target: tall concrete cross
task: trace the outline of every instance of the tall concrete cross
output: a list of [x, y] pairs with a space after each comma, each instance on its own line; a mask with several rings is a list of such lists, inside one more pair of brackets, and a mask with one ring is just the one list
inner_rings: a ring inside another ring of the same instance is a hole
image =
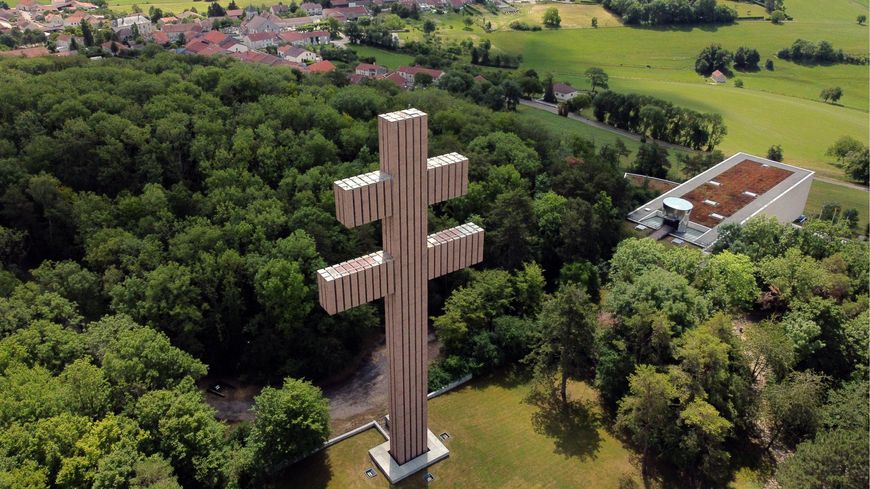
[[429, 235], [427, 230], [428, 206], [466, 194], [468, 185], [468, 159], [456, 153], [452, 153], [427, 159], [428, 138], [426, 114], [415, 108], [381, 115], [378, 119], [380, 170], [337, 181], [334, 185], [337, 219], [349, 228], [382, 219], [383, 250], [318, 270], [319, 301], [325, 311], [332, 314], [385, 297], [386, 337], [389, 366], [389, 403], [390, 425], [389, 453], [399, 466], [428, 451], [427, 368], [427, 322], [428, 280], [482, 261], [484, 230], [471, 222]]

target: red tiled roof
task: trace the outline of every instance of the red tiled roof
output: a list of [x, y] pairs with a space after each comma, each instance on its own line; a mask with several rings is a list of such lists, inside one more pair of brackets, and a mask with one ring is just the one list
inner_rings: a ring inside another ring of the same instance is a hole
[[181, 33], [202, 32], [202, 26], [197, 23], [189, 23], [185, 24], [183, 23], [181, 24], [168, 24], [163, 26], [161, 30], [166, 33]]
[[412, 75], [412, 76], [418, 73], [424, 73], [428, 74], [434, 78], [432, 79], [436, 79], [443, 75], [444, 72], [440, 70], [427, 68], [418, 66], [410, 67], [402, 66], [404, 67], [400, 67], [395, 71], [399, 72], [403, 72]]
[[278, 52], [285, 55], [285, 56], [296, 57], [302, 54], [307, 52], [307, 50], [297, 47], [290, 45], [285, 45], [278, 48]]
[[398, 72], [392, 72], [384, 77], [383, 79], [388, 80], [394, 83], [401, 88], [408, 88], [408, 83], [406, 79], [401, 76]]
[[354, 14], [358, 16], [363, 15], [368, 15], [368, 11], [365, 6], [361, 6], [357, 6], [351, 7], [346, 6], [331, 8], [323, 9], [324, 15], [328, 16], [332, 16], [336, 14], [339, 14], [347, 16], [349, 14]]
[[385, 68], [375, 64], [365, 63], [361, 63], [356, 66], [355, 70], [375, 71], [380, 70], [384, 70]]
[[283, 32], [278, 35], [282, 40], [289, 42], [293, 42], [300, 41], [317, 37], [328, 37], [329, 35], [328, 31], [321, 31], [301, 32], [289, 31], [287, 32]]
[[264, 32], [260, 33], [252, 33], [245, 35], [250, 41], [255, 42], [267, 40], [276, 38], [275, 33], [269, 32]]
[[325, 73], [334, 71], [336, 68], [334, 64], [327, 60], [321, 61], [308, 66], [308, 71], [315, 73]]
[[202, 38], [212, 43], [220, 43], [226, 39], [226, 35], [219, 31], [210, 31], [205, 34]]
[[156, 31], [152, 33], [152, 38], [155, 43], [160, 44], [166, 44], [170, 42], [170, 39], [166, 33], [160, 31]]

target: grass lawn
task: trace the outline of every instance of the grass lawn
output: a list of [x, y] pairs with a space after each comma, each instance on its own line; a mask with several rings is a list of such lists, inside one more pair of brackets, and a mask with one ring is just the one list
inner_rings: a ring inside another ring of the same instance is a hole
[[[866, 0], [827, 0], [822, 8], [815, 0], [790, 0], [787, 7], [796, 20], [779, 26], [766, 22], [748, 21], [726, 26], [687, 26], [652, 28], [619, 27], [595, 29], [564, 29], [527, 32], [501, 30], [486, 34], [477, 23], [468, 31], [463, 30], [460, 15], [434, 16], [444, 23], [437, 33], [446, 42], [489, 37], [495, 50], [523, 55], [523, 69], [533, 68], [540, 73], [552, 73], [558, 81], [566, 81], [579, 88], [589, 88], [583, 72], [590, 66], [601, 66], [610, 76], [610, 86], [615, 90], [653, 95], [696, 110], [722, 114], [729, 131], [720, 147], [726, 153], [741, 151], [764, 154], [772, 144], [782, 144], [787, 162], [813, 169], [821, 175], [842, 179], [841, 171], [829, 164], [824, 152], [840, 135], [851, 135], [867, 143], [870, 130], [870, 85], [867, 66], [838, 65], [828, 66], [803, 66], [777, 59], [776, 52], [799, 38], [817, 41], [825, 39], [847, 52], [867, 55], [870, 42], [870, 29], [855, 22], [856, 16], [867, 11]], [[746, 84], [744, 89], [734, 88], [731, 82], [721, 86], [712, 85], [693, 71], [694, 60], [698, 52], [713, 41], [733, 50], [742, 45], [760, 50], [763, 60], [771, 58], [776, 70], [735, 74]], [[841, 86], [845, 94], [839, 107], [818, 101], [819, 91], [829, 86]], [[525, 6], [519, 15], [485, 16], [496, 26], [530, 14], [532, 6]], [[560, 8], [594, 8], [594, 5], [559, 5]], [[750, 4], [740, 3], [737, 10], [751, 8]]]
[[355, 51], [359, 57], [374, 57], [377, 64], [384, 66], [390, 69], [395, 69], [403, 65], [412, 65], [414, 60], [413, 56], [397, 52], [380, 49], [364, 45], [351, 45], [351, 49]]
[[[615, 488], [622, 476], [632, 478], [640, 485], [639, 470], [631, 461], [632, 453], [601, 427], [594, 391], [584, 384], [576, 383], [571, 386], [572, 399], [576, 399], [574, 422], [561, 424], [555, 415], [542, 416], [540, 408], [524, 401], [529, 389], [528, 384], [497, 379], [478, 380], [430, 402], [430, 425], [433, 432], [449, 431], [451, 437], [446, 443], [450, 451], [450, 457], [429, 469], [436, 477], [433, 487], [473, 489], [504, 488], [566, 488], [570, 487]], [[364, 470], [374, 465], [368, 457], [367, 450], [384, 441], [376, 431], [369, 430], [299, 463], [288, 470], [288, 476], [276, 487], [324, 489], [388, 488], [389, 484], [380, 472], [373, 480], [364, 477]], [[415, 475], [399, 484], [398, 488], [426, 487], [421, 475]]]
[[830, 202], [836, 202], [840, 203], [843, 209], [854, 208], [858, 210], [859, 216], [858, 232], [864, 234], [870, 215], [870, 192], [840, 186], [829, 183], [816, 180], [813, 183], [804, 214], [810, 217], [817, 216], [820, 212], [824, 204]]
[[724, 0], [717, 0], [717, 3], [731, 7], [737, 11], [739, 17], [764, 17], [768, 16], [765, 8], [757, 4], [744, 1]]

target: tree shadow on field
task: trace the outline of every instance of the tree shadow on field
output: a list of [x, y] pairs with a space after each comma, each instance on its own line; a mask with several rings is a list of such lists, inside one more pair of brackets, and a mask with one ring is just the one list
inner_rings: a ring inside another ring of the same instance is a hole
[[532, 422], [535, 432], [554, 439], [555, 452], [569, 458], [576, 457], [582, 460], [595, 457], [601, 445], [601, 437], [598, 429], [601, 423], [592, 401], [569, 400], [567, 404], [563, 404], [560, 396], [554, 391], [532, 393], [526, 401], [536, 406], [540, 409], [532, 415]]
[[271, 489], [294, 489], [298, 488], [315, 489], [319, 489], [326, 488], [333, 477], [333, 471], [327, 456], [326, 449], [309, 456], [290, 466], [278, 473], [267, 487]]

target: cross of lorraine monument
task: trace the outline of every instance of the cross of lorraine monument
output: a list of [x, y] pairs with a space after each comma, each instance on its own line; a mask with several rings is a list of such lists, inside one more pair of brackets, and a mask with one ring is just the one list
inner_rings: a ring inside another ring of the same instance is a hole
[[427, 387], [427, 358], [428, 280], [480, 262], [483, 256], [484, 230], [471, 222], [427, 236], [428, 206], [463, 195], [468, 189], [468, 159], [456, 153], [427, 159], [428, 139], [428, 116], [415, 108], [379, 115], [378, 122], [380, 170], [337, 181], [334, 185], [337, 219], [348, 228], [382, 219], [383, 250], [318, 270], [319, 302], [330, 315], [381, 298], [385, 299], [386, 340], [389, 369], [389, 441], [369, 451], [371, 456], [392, 484], [446, 457], [449, 453], [438, 437], [428, 430]]

